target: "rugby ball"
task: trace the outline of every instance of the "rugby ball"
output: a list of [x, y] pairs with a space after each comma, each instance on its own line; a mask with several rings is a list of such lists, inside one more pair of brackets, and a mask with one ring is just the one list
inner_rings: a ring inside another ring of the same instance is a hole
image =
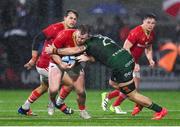
[[64, 56], [60, 59], [62, 59], [62, 61], [68, 64], [74, 64], [76, 61], [76, 57], [74, 56]]

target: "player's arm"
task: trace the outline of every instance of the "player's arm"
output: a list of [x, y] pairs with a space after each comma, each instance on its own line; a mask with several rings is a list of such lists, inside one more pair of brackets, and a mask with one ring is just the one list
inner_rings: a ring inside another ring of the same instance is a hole
[[[133, 43], [127, 39], [126, 40], [123, 46], [124, 50], [125, 48], [131, 55], [131, 51], [130, 50], [133, 45]], [[140, 71], [140, 65], [139, 64], [135, 62], [134, 72], [135, 71], [136, 72]]]
[[131, 54], [130, 48], [134, 45], [127, 39], [126, 40], [124, 43], [123, 48], [125, 49]]
[[[72, 55], [76, 54], [81, 53], [86, 50], [86, 46], [83, 45], [83, 46], [74, 47], [70, 48], [61, 48], [57, 49], [57, 54], [62, 55]], [[56, 51], [55, 50], [55, 52], [56, 52]]]
[[40, 46], [40, 43], [43, 43], [46, 38], [46, 37], [41, 31], [40, 33], [36, 35], [33, 39], [32, 48], [32, 54], [31, 59], [23, 66], [29, 70], [30, 69], [34, 66], [38, 58], [38, 50]]
[[86, 50], [86, 46], [85, 45], [69, 48], [57, 48], [59, 49], [56, 48], [52, 45], [47, 45], [49, 46], [45, 48], [45, 50], [48, 54], [52, 54], [67, 55], [72, 55], [76, 54], [81, 53]]
[[58, 65], [61, 70], [64, 70], [68, 68], [68, 64], [63, 62], [59, 55], [54, 54], [52, 55], [51, 56], [51, 57], [56, 64]]
[[145, 54], [148, 60], [151, 67], [154, 67], [155, 63], [153, 59], [153, 55], [152, 44], [151, 45], [145, 48]]
[[[64, 62], [62, 60], [60, 56], [56, 54], [52, 54], [51, 57], [55, 63], [59, 66], [60, 69], [64, 70], [72, 68], [75, 64], [73, 64], [71, 65]], [[55, 48], [56, 48], [53, 44], [52, 46]]]

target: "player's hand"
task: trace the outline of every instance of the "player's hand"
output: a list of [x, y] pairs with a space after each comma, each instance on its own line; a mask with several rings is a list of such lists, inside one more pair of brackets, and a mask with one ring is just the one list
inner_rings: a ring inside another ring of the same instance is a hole
[[135, 64], [134, 71], [137, 72], [141, 71], [140, 70], [140, 65], [136, 63]]
[[59, 63], [59, 67], [63, 70], [67, 70], [70, 69], [75, 66], [75, 62], [74, 64], [70, 64], [63, 62], [62, 61], [60, 65]]
[[24, 67], [28, 70], [29, 70], [35, 65], [36, 61], [32, 59], [30, 61], [24, 65]]
[[81, 55], [76, 57], [76, 60], [78, 60], [78, 62], [85, 62], [90, 61], [90, 57], [85, 54], [83, 54]]
[[53, 54], [53, 51], [54, 47], [53, 46], [48, 44], [49, 45], [45, 48], [45, 52], [48, 54]]
[[150, 61], [149, 59], [149, 66], [153, 68], [155, 67], [155, 62], [152, 58]]

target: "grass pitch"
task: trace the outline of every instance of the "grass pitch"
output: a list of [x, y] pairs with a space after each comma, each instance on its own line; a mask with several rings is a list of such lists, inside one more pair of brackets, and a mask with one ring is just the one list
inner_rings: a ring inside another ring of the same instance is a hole
[[88, 110], [93, 119], [85, 120], [79, 117], [79, 112], [77, 106], [76, 99], [76, 95], [73, 91], [70, 95], [66, 100], [67, 105], [75, 110], [75, 113], [72, 115], [65, 115], [61, 112], [57, 110], [53, 116], [49, 116], [47, 113], [48, 96], [46, 92], [41, 98], [31, 105], [31, 109], [39, 116], [22, 116], [17, 113], [18, 108], [22, 105], [32, 91], [16, 90], [0, 90], [0, 126], [180, 126], [180, 91], [143, 91], [142, 93], [152, 99], [157, 103], [167, 108], [169, 111], [168, 115], [162, 120], [157, 121], [151, 120], [153, 113], [154, 112], [147, 109], [143, 109], [143, 111], [138, 115], [134, 117], [131, 116], [131, 112], [133, 108], [134, 104], [128, 100], [125, 100], [122, 104], [121, 108], [129, 113], [125, 115], [121, 115], [115, 114], [109, 111], [107, 112], [102, 111], [101, 106], [101, 92], [105, 91], [97, 91], [87, 90], [87, 106]]

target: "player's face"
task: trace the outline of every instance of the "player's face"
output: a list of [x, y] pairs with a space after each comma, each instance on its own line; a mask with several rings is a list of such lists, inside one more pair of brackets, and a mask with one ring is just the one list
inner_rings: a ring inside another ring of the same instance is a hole
[[76, 25], [77, 21], [77, 18], [75, 14], [71, 12], [70, 11], [66, 17], [64, 17], [64, 20], [66, 27], [71, 28], [72, 28]]
[[154, 28], [156, 24], [156, 20], [153, 18], [148, 18], [144, 20], [143, 21], [143, 25], [145, 29], [145, 30], [150, 31], [152, 31]]
[[88, 38], [88, 34], [84, 34], [82, 35], [80, 31], [77, 30], [76, 33], [76, 39], [75, 37], [77, 45], [81, 45], [85, 43], [85, 42]]

